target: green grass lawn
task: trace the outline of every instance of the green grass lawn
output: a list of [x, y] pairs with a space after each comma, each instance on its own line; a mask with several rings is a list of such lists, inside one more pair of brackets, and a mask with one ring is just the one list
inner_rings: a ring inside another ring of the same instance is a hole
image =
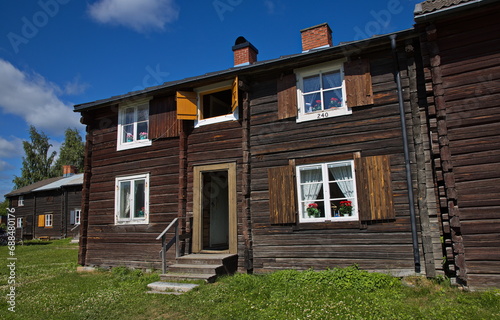
[[67, 240], [58, 240], [46, 245], [31, 245], [17, 246], [15, 251], [16, 263], [15, 313], [8, 310], [7, 295], [10, 291], [8, 280], [9, 272], [8, 247], [0, 247], [0, 289], [2, 296], [0, 303], [0, 319], [44, 320], [57, 319], [222, 319], [423, 319], [500, 319], [500, 291], [476, 292], [464, 292], [444, 284], [422, 278], [410, 279], [414, 287], [403, 286], [400, 280], [381, 274], [371, 274], [352, 267], [319, 272], [286, 270], [267, 275], [251, 275], [241, 274], [223, 278], [213, 284], [202, 285], [193, 291], [180, 296], [147, 294], [147, 284], [159, 280], [158, 274], [144, 274], [139, 271], [122, 268], [92, 273], [76, 273], [78, 247]]

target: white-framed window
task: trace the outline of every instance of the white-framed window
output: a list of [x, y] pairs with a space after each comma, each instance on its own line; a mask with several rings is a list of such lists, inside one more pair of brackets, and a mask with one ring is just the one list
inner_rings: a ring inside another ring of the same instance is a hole
[[117, 150], [123, 150], [151, 145], [153, 143], [149, 138], [149, 99], [146, 99], [132, 103], [120, 106], [119, 110], [118, 121]]
[[81, 222], [81, 209], [79, 208], [75, 208], [74, 213], [75, 211], [74, 223], [75, 225], [79, 225]]
[[138, 174], [138, 175], [119, 177], [116, 178], [115, 205], [115, 224], [147, 224], [149, 221], [149, 174]]
[[45, 214], [45, 227], [52, 227], [53, 225], [53, 214]]
[[354, 160], [347, 160], [334, 162], [297, 166], [296, 173], [298, 190], [299, 222], [338, 221], [358, 221], [358, 216], [354, 164]]
[[18, 217], [17, 220], [17, 228], [23, 228], [24, 226], [24, 218], [22, 217]]
[[19, 196], [18, 199], [18, 205], [19, 207], [24, 206], [24, 198], [23, 196]]
[[195, 122], [195, 127], [229, 121], [234, 121], [239, 119], [238, 108], [233, 109], [233, 103], [234, 99], [238, 99], [237, 95], [233, 96], [233, 81], [229, 80], [229, 81], [206, 86], [195, 89], [197, 96], [198, 118]]
[[296, 122], [300, 122], [339, 116], [353, 113], [347, 106], [345, 97], [346, 97], [344, 76], [343, 61], [339, 61], [334, 63], [326, 63], [314, 66], [295, 70], [297, 77], [298, 113]]

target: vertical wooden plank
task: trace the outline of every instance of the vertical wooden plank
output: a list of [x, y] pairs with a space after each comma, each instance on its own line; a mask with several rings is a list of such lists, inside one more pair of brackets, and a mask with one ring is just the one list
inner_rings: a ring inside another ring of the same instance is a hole
[[345, 80], [347, 104], [349, 108], [360, 106], [373, 104], [373, 91], [370, 70], [370, 62], [366, 59], [360, 59], [347, 62], [344, 65], [344, 80]]
[[150, 110], [149, 121], [150, 125], [149, 132], [149, 138], [152, 139], [178, 137], [180, 130], [180, 120], [177, 119], [176, 112], [175, 96], [169, 96], [167, 97], [163, 97], [152, 99], [150, 102]]
[[269, 196], [269, 203], [271, 224], [281, 224], [296, 223], [296, 197], [294, 176], [293, 167], [291, 166], [284, 166], [282, 167], [268, 168]]
[[390, 175], [390, 164], [388, 156], [375, 156], [355, 159], [355, 163], [357, 186], [358, 196], [359, 216], [361, 221], [394, 219], [395, 215], [393, 199], [391, 176]]
[[288, 74], [290, 75], [285, 75], [278, 79], [277, 84], [278, 113], [278, 119], [284, 119], [297, 116], [297, 99], [296, 78], [295, 74]]

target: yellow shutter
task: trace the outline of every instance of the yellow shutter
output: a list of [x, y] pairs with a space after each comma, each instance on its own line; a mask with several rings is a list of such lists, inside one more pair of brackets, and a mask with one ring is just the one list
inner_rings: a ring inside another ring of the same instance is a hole
[[38, 218], [38, 227], [45, 227], [45, 215], [39, 215]]
[[197, 120], [197, 93], [193, 92], [182, 91], [178, 91], [176, 95], [177, 105], [177, 119], [186, 120]]
[[238, 107], [239, 101], [239, 81], [237, 76], [236, 76], [232, 84], [232, 104], [231, 109], [233, 113]]

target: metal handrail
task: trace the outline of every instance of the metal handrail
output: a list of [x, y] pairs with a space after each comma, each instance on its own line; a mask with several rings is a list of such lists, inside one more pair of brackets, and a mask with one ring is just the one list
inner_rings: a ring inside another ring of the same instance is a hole
[[[164, 230], [156, 239], [157, 240], [161, 239], [162, 241], [162, 248], [160, 252], [161, 253], [162, 263], [162, 273], [166, 273], [166, 253], [170, 247], [174, 244], [176, 245], [176, 257], [177, 259], [180, 255], [179, 236], [178, 228], [179, 222], [179, 218], [175, 218]], [[174, 236], [167, 244], [166, 239], [166, 235], [168, 231], [169, 231], [171, 227], [175, 228], [174, 232]]]

